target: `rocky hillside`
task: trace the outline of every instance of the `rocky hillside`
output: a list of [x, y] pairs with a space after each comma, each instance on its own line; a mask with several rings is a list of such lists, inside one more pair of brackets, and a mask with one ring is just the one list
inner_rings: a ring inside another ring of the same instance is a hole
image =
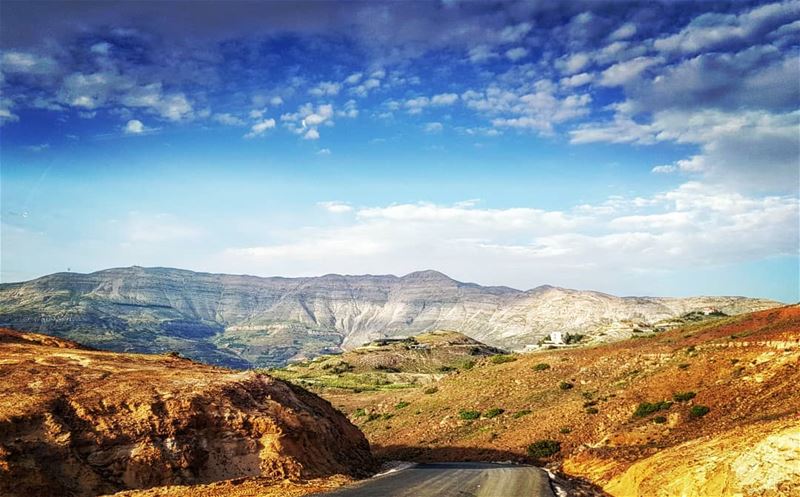
[[0, 325], [68, 338], [99, 348], [125, 352], [177, 352], [205, 362], [236, 367], [279, 365], [324, 353], [353, 348], [377, 338], [407, 336], [438, 329], [455, 330], [490, 345], [514, 349], [534, 345], [553, 331], [588, 335], [588, 341], [605, 341], [629, 337], [633, 330], [655, 326], [670, 326], [684, 314], [717, 311], [731, 315], [778, 306], [774, 301], [736, 297], [661, 298], [617, 297], [596, 292], [578, 291], [545, 286], [526, 291], [458, 282], [432, 270], [402, 276], [351, 276], [329, 275], [313, 278], [270, 278], [200, 273], [174, 269], [135, 267], [105, 270], [90, 274], [58, 273], [27, 282], [0, 285]]
[[[199, 364], [177, 357], [111, 353], [84, 349], [73, 343], [45, 336], [0, 329], [0, 496], [58, 495], [89, 496], [164, 485], [199, 484], [247, 477], [273, 481], [326, 477], [333, 475], [363, 475], [372, 468], [370, 448], [362, 433], [327, 402], [303, 389], [262, 374], [229, 371]], [[330, 488], [325, 482], [303, 489]]]
[[800, 405], [800, 307], [793, 306], [695, 324], [641, 338], [588, 348], [544, 351], [507, 357], [505, 361], [481, 360], [471, 369], [444, 376], [436, 383], [409, 388], [359, 392], [328, 389], [322, 393], [362, 428], [379, 458], [425, 461], [482, 460], [538, 460], [575, 477], [585, 478], [617, 497], [668, 497], [688, 495], [710, 497], [800, 496], [800, 429], [797, 418]]

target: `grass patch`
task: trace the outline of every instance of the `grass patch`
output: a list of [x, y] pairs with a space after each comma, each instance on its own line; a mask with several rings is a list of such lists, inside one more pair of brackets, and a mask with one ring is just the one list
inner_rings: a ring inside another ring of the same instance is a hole
[[395, 405], [395, 409], [399, 410], [409, 406], [410, 404], [410, 402], [404, 401], [400, 401]]
[[692, 391], [688, 391], [686, 392], [678, 392], [674, 394], [673, 395], [673, 400], [677, 402], [685, 402], [695, 398], [696, 394], [696, 393]]
[[652, 403], [648, 402], [644, 402], [639, 404], [633, 415], [636, 417], [645, 417], [658, 411], [665, 410], [669, 409], [673, 403], [669, 401], [660, 401]]
[[521, 410], [514, 413], [512, 417], [515, 419], [518, 419], [525, 416], [529, 414], [531, 414], [532, 410], [524, 409], [526, 410]]
[[564, 381], [562, 381], [561, 383], [560, 381], [559, 388], [562, 390], [569, 390], [575, 387], [574, 386], [572, 383]]
[[531, 368], [535, 371], [542, 371], [550, 369], [552, 367], [547, 363], [539, 363], [534, 366]]
[[489, 359], [492, 364], [500, 364], [517, 361], [517, 359], [514, 355], [508, 354], [497, 354], [490, 357]]
[[690, 408], [689, 413], [689, 418], [699, 418], [704, 416], [710, 412], [710, 408], [706, 406], [702, 405], [695, 405]]
[[459, 415], [460, 419], [465, 420], [472, 420], [479, 419], [481, 415], [481, 411], [469, 410], [465, 410], [463, 409], [459, 411]]
[[545, 439], [534, 442], [527, 447], [527, 453], [530, 458], [537, 459], [546, 458], [554, 455], [560, 452], [561, 447], [560, 442], [553, 440]]
[[504, 413], [505, 411], [504, 409], [500, 408], [493, 408], [488, 410], [483, 414], [485, 418], [486, 418], [490, 419], [498, 416]]

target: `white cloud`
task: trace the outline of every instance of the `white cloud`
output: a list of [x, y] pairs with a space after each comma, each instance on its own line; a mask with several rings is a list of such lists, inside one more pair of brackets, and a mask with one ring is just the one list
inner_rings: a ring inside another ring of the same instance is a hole
[[514, 25], [505, 27], [500, 33], [500, 41], [503, 43], [516, 43], [523, 39], [531, 30], [533, 26], [531, 23], [525, 22]]
[[609, 40], [620, 40], [627, 39], [636, 34], [637, 30], [636, 25], [633, 23], [629, 22], [622, 25], [609, 35]]
[[283, 99], [279, 96], [275, 96], [271, 98], [270, 97], [269, 104], [273, 106], [279, 106], [283, 104], [284, 103]]
[[317, 129], [315, 128], [311, 128], [306, 131], [306, 132], [303, 137], [306, 140], [315, 140], [319, 139], [320, 135]]
[[264, 135], [268, 130], [272, 129], [277, 125], [274, 119], [270, 118], [258, 122], [251, 126], [251, 130], [243, 137], [248, 138], [252, 138]]
[[517, 61], [527, 56], [529, 51], [523, 47], [516, 47], [510, 49], [505, 52], [505, 56], [512, 61]]
[[335, 201], [328, 201], [324, 202], [319, 202], [318, 205], [323, 208], [329, 212], [337, 214], [347, 213], [353, 211], [353, 207], [347, 203], [343, 202]]
[[359, 83], [363, 77], [363, 73], [359, 72], [358, 72], [351, 74], [345, 79], [345, 83], [352, 85]]
[[332, 153], [330, 149], [328, 148], [322, 148], [316, 152], [316, 155], [324, 156], [328, 156]]
[[319, 97], [328, 96], [333, 96], [338, 95], [341, 89], [341, 84], [334, 82], [320, 82], [316, 87], [312, 88], [309, 92], [311, 95]]
[[796, 21], [800, 13], [800, 2], [793, 0], [783, 2], [778, 2], [759, 6], [740, 14], [725, 14], [709, 13], [701, 15], [692, 20], [686, 27], [676, 34], [654, 40], [654, 47], [658, 50], [665, 52], [679, 52], [685, 54], [691, 54], [723, 46], [734, 44], [745, 45], [752, 42], [755, 37], [762, 35], [784, 24]]
[[603, 86], [622, 86], [632, 81], [637, 78], [646, 70], [652, 66], [662, 63], [663, 59], [656, 57], [646, 57], [642, 56], [630, 60], [618, 63], [608, 68], [601, 73], [599, 84]]
[[469, 60], [473, 63], [483, 63], [498, 57], [498, 54], [490, 47], [486, 45], [480, 45], [470, 48], [468, 55]]
[[581, 125], [570, 132], [572, 143], [604, 142], [650, 144], [661, 142], [698, 145], [700, 152], [672, 164], [656, 166], [652, 172], [659, 173], [678, 172], [703, 176], [707, 181], [736, 187], [745, 190], [756, 189], [795, 192], [800, 181], [798, 158], [800, 151], [800, 135], [796, 132], [800, 125], [800, 111], [778, 114], [761, 111], [726, 112], [715, 110], [674, 110], [657, 112], [645, 123], [636, 122], [626, 112], [626, 106], [620, 106], [612, 122]]
[[425, 124], [424, 128], [425, 132], [432, 134], [438, 133], [442, 131], [443, 129], [443, 125], [439, 122], [430, 122]]
[[145, 133], [146, 129], [144, 125], [140, 120], [132, 119], [127, 122], [124, 128], [125, 134], [140, 134]]
[[593, 75], [589, 73], [582, 73], [563, 78], [559, 81], [561, 85], [569, 88], [574, 88], [578, 87], [583, 86], [589, 83], [593, 80]]
[[57, 70], [58, 66], [55, 60], [49, 57], [37, 55], [37, 54], [12, 50], [4, 52], [0, 58], [0, 68], [4, 72], [9, 73], [32, 74], [51, 74]]
[[482, 209], [473, 202], [445, 205], [426, 203], [404, 204], [354, 209], [342, 201], [319, 204], [331, 212], [356, 214], [344, 225], [301, 228], [269, 243], [227, 250], [225, 255], [268, 273], [289, 268], [307, 274], [321, 274], [335, 270], [339, 272], [408, 272], [425, 265], [474, 280], [517, 282], [522, 274], [535, 274], [539, 282], [595, 284], [603, 278], [628, 278], [657, 271], [705, 268], [795, 253], [800, 221], [798, 199], [778, 196], [750, 197], [698, 182], [689, 182], [675, 189], [645, 198], [613, 197], [600, 204], [578, 206], [566, 212], [526, 208]]
[[590, 63], [591, 59], [589, 53], [577, 52], [557, 61], [556, 65], [560, 68], [562, 72], [568, 75], [578, 73]]
[[417, 97], [407, 100], [404, 104], [410, 114], [418, 114], [422, 112], [422, 110], [430, 104], [430, 98], [422, 96], [421, 97]]
[[[245, 124], [244, 120], [240, 118], [229, 113], [217, 113], [212, 116], [213, 120], [221, 124], [228, 126], [244, 126]], [[260, 112], [257, 117], [261, 117]]]
[[451, 105], [455, 103], [459, 98], [457, 94], [453, 93], [445, 93], [434, 95], [430, 100], [430, 104], [436, 106], [442, 106]]

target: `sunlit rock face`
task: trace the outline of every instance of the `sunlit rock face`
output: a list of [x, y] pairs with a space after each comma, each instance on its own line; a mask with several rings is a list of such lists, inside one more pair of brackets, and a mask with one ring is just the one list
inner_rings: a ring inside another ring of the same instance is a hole
[[331, 275], [309, 278], [260, 277], [202, 273], [174, 269], [132, 267], [105, 270], [90, 274], [58, 273], [27, 282], [0, 285], [0, 325], [73, 339], [90, 346], [117, 351], [158, 352], [175, 351], [201, 361], [238, 368], [277, 365], [322, 353], [352, 348], [379, 337], [406, 336], [437, 329], [456, 330], [490, 345], [513, 349], [535, 346], [552, 332], [587, 335], [582, 343], [628, 338], [634, 330], [669, 324], [690, 312], [700, 315], [711, 313], [737, 314], [778, 306], [778, 302], [738, 297], [652, 298], [624, 297], [544, 286], [527, 291], [458, 282], [436, 271], [422, 271], [402, 276], [353, 276]]

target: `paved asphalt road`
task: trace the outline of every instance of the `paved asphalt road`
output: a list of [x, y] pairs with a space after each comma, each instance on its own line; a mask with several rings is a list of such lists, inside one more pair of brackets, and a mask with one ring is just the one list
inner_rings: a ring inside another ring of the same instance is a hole
[[417, 465], [406, 469], [360, 482], [334, 491], [315, 495], [329, 497], [554, 497], [546, 473], [537, 467], [496, 463], [435, 463]]

